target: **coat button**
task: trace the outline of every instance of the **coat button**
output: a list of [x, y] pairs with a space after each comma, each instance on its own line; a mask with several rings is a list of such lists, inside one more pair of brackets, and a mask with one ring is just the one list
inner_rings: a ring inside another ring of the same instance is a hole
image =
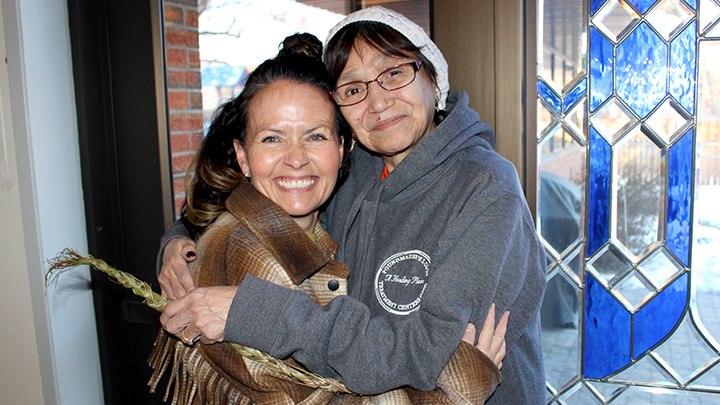
[[336, 280], [332, 280], [328, 282], [328, 287], [330, 291], [335, 291], [339, 289], [339, 282]]

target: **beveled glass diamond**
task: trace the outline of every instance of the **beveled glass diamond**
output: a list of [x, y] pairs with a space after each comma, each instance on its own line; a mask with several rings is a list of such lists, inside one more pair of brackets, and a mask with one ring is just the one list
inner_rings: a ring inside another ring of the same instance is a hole
[[702, 33], [720, 17], [720, 7], [712, 0], [701, 0], [698, 18], [700, 26], [700, 32]]
[[633, 311], [646, 301], [650, 299], [655, 292], [653, 288], [647, 284], [647, 282], [634, 271], [633, 271], [619, 282], [611, 291], [628, 310]]
[[610, 102], [597, 111], [591, 118], [591, 122], [603, 137], [611, 144], [621, 137], [631, 128], [637, 123], [637, 119], [614, 97]]
[[638, 265], [658, 290], [673, 276], [682, 269], [669, 255], [664, 249], [659, 249]]
[[585, 103], [584, 99], [576, 105], [565, 117], [565, 121], [569, 128], [579, 137], [583, 140], [587, 139], [585, 131], [586, 116], [585, 111]]
[[538, 139], [542, 139], [547, 133], [553, 129], [559, 120], [559, 116], [552, 107], [548, 108], [548, 106], [538, 97], [537, 108], [538, 116], [538, 120], [537, 124], [538, 131], [537, 133]]
[[674, 140], [676, 136], [682, 134], [687, 127], [691, 124], [690, 120], [678, 112], [679, 107], [674, 106], [672, 102], [668, 98], [646, 121], [646, 125], [650, 127], [666, 144], [670, 144]]
[[615, 282], [615, 280], [623, 276], [630, 268], [631, 264], [624, 255], [617, 250], [614, 246], [608, 244], [600, 253], [595, 255], [588, 263], [588, 269], [592, 271], [595, 275], [607, 285]]
[[611, 0], [603, 6], [593, 19], [593, 24], [607, 36], [616, 43], [621, 36], [635, 25], [639, 18], [636, 12], [623, 0]]
[[670, 37], [687, 23], [693, 17], [693, 13], [681, 0], [663, 0], [646, 16], [646, 20], [662, 35], [665, 40], [669, 40]]
[[581, 286], [584, 276], [584, 270], [581, 264], [584, 262], [582, 252], [582, 245], [579, 245], [576, 249], [570, 252], [563, 260], [563, 266], [571, 271], [567, 272], [577, 284]]

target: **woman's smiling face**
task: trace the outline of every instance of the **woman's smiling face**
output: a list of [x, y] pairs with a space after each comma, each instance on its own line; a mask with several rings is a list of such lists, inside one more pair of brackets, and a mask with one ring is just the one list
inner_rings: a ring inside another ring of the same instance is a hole
[[320, 207], [330, 196], [335, 186], [343, 154], [342, 143], [335, 129], [335, 112], [333, 104], [325, 92], [308, 84], [300, 84], [286, 80], [278, 80], [256, 94], [249, 104], [245, 146], [235, 140], [235, 148], [238, 162], [244, 174], [250, 174], [252, 184], [255, 188], [280, 206], [307, 232], [312, 232]]
[[[423, 137], [435, 128], [433, 120], [435, 108], [435, 87], [425, 69], [421, 67], [412, 83], [399, 89], [390, 91], [385, 90], [376, 83], [370, 83], [366, 100], [354, 105], [339, 107], [361, 144], [391, 160], [397, 165], [420, 141]], [[382, 72], [397, 65], [418, 60], [411, 56], [400, 58], [388, 56], [364, 42], [356, 42], [349, 56], [345, 66], [337, 81], [338, 86], [355, 81], [372, 81]]]

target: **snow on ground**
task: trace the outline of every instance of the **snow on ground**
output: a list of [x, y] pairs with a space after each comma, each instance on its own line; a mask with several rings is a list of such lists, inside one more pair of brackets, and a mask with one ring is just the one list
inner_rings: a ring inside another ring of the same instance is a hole
[[720, 210], [717, 205], [720, 201], [720, 186], [714, 185], [702, 185], [697, 187], [694, 208], [695, 225], [693, 231], [692, 262], [693, 281], [698, 291], [720, 291]]

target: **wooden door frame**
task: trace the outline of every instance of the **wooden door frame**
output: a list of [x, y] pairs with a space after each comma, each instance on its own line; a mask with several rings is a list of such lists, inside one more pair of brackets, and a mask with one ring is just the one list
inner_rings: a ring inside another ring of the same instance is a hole
[[495, 132], [497, 152], [515, 165], [531, 211], [535, 216], [537, 187], [537, 139], [535, 133], [536, 121], [536, 2], [521, 0], [446, 0], [434, 2], [433, 11], [434, 40], [447, 59], [451, 90], [468, 92], [470, 99], [470, 107], [478, 112], [481, 120], [490, 123]]

